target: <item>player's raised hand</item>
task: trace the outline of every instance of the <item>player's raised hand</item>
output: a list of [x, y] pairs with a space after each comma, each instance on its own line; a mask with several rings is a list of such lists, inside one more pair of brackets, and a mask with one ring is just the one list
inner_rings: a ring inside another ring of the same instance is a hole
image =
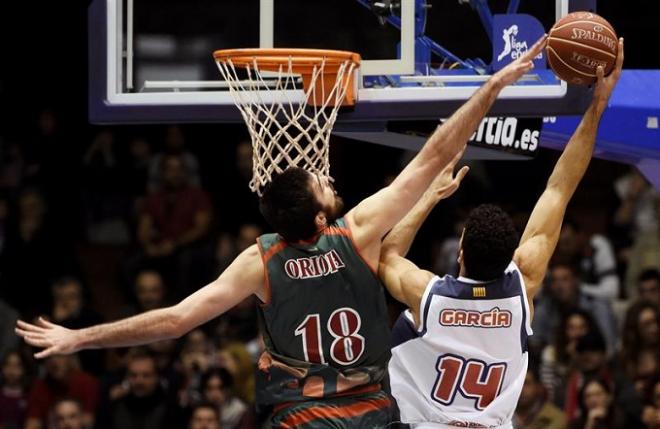
[[469, 167], [465, 166], [460, 169], [454, 177], [454, 169], [464, 153], [465, 148], [452, 159], [452, 160], [436, 177], [426, 192], [424, 197], [433, 199], [436, 202], [450, 197], [459, 187], [463, 179], [469, 171]]
[[545, 47], [547, 42], [547, 36], [545, 33], [540, 39], [536, 41], [534, 45], [527, 50], [527, 52], [497, 72], [493, 77], [502, 87], [509, 85], [515, 82], [519, 79], [526, 73], [533, 69], [533, 59], [540, 54]]
[[604, 71], [602, 66], [597, 67], [597, 81], [593, 96], [593, 101], [599, 113], [603, 112], [607, 106], [610, 96], [620, 77], [622, 71], [624, 58], [624, 43], [623, 38], [620, 38], [618, 44], [618, 51], [615, 66], [612, 71], [608, 76], [604, 76]]
[[63, 354], [72, 354], [79, 350], [76, 339], [75, 330], [68, 329], [50, 322], [40, 317], [35, 324], [24, 322], [20, 320], [18, 321], [14, 332], [29, 344], [35, 347], [43, 348], [43, 350], [35, 354], [35, 357], [41, 359], [52, 355]]

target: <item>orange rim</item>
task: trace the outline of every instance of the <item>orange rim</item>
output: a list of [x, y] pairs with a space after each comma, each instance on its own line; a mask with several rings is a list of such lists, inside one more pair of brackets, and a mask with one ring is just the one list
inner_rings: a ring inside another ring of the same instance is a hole
[[325, 73], [333, 73], [343, 64], [347, 61], [353, 62], [355, 66], [359, 67], [361, 59], [359, 54], [347, 51], [312, 49], [282, 48], [271, 48], [265, 49], [255, 48], [247, 49], [232, 49], [218, 50], [213, 53], [215, 60], [223, 63], [230, 60], [235, 67], [245, 68], [256, 63], [261, 70], [272, 71], [278, 71], [281, 66], [288, 66], [290, 60], [293, 72], [300, 73], [310, 73], [314, 67], [319, 65], [325, 61], [324, 69]]

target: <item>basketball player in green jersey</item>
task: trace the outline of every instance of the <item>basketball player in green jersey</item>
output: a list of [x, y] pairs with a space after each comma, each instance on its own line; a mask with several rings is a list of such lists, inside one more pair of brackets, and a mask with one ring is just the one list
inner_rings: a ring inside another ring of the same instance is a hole
[[43, 320], [34, 325], [19, 321], [16, 330], [30, 345], [45, 348], [35, 356], [41, 358], [55, 354], [73, 353], [88, 348], [133, 346], [180, 336], [221, 314], [251, 295], [256, 295], [262, 303], [259, 310], [266, 350], [259, 363], [258, 405], [274, 406], [273, 427], [338, 427], [374, 428], [388, 425], [391, 399], [380, 387], [390, 354], [388, 320], [383, 288], [376, 274], [382, 238], [414, 205], [434, 179], [465, 147], [467, 141], [504, 87], [515, 82], [533, 67], [532, 61], [541, 51], [545, 43], [544, 37], [524, 55], [494, 75], [431, 136], [423, 148], [390, 185], [364, 200], [340, 218], [342, 201], [327, 180], [297, 168], [288, 168], [265, 187], [260, 203], [261, 212], [277, 233], [261, 236], [257, 243], [241, 253], [217, 279], [175, 305], [114, 322], [77, 330], [70, 330]]

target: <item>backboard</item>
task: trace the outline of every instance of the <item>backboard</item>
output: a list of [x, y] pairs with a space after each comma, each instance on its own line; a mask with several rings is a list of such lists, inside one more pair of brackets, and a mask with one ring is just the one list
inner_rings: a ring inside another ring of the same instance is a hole
[[[336, 2], [314, 2], [298, 0], [251, 0], [212, 2], [203, 0], [192, 3], [176, 0], [93, 0], [89, 10], [90, 120], [95, 123], [208, 122], [239, 122], [241, 118], [214, 64], [212, 52], [217, 49], [253, 47], [294, 47], [350, 50], [359, 53], [363, 59], [359, 79], [358, 104], [340, 114], [338, 123], [359, 123], [395, 120], [433, 120], [448, 115], [465, 100], [498, 68], [522, 52], [559, 18], [574, 10], [595, 10], [595, 0], [556, 0], [552, 2], [525, 0], [435, 0], [344, 0]], [[518, 83], [503, 90], [491, 115], [548, 116], [581, 113], [589, 96], [589, 89], [570, 86], [556, 79], [541, 57], [535, 69]]]

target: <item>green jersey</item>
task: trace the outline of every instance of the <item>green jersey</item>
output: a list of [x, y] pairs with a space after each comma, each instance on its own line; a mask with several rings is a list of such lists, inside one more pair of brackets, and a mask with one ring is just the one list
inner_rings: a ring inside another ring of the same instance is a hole
[[376, 274], [361, 256], [352, 239], [351, 232], [346, 220], [341, 218], [318, 234], [312, 241], [300, 244], [287, 243], [277, 234], [262, 235], [258, 241], [265, 269], [270, 299], [261, 306], [259, 312], [266, 348], [259, 365], [257, 401], [261, 404], [281, 404], [287, 402], [345, 395], [372, 390], [383, 378], [390, 355], [388, 316], [383, 287]]

